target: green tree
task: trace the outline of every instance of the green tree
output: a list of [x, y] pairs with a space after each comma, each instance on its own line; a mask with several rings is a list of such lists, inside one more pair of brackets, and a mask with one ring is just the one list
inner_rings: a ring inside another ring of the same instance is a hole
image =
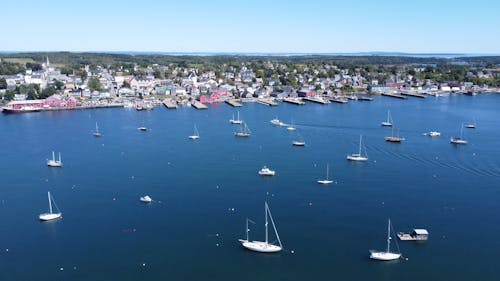
[[54, 79], [53, 82], [55, 86], [57, 89], [58, 90], [62, 90], [65, 85], [64, 83], [56, 79]]
[[25, 63], [27, 64], [25, 65], [27, 69], [31, 69], [33, 71], [37, 71], [42, 70], [42, 65], [38, 63], [34, 63], [28, 62], [29, 63]]
[[69, 75], [73, 74], [73, 69], [72, 69], [68, 67], [62, 67], [60, 71], [61, 73], [62, 74]]
[[88, 81], [88, 86], [92, 92], [95, 91], [100, 91], [101, 87], [100, 80], [95, 77], [90, 77]]
[[40, 99], [44, 99], [51, 96], [52, 95], [56, 93], [56, 89], [54, 87], [50, 86], [47, 87], [41, 91], [40, 95], [38, 96]]
[[6, 89], [7, 87], [7, 83], [5, 78], [0, 78], [0, 89]]

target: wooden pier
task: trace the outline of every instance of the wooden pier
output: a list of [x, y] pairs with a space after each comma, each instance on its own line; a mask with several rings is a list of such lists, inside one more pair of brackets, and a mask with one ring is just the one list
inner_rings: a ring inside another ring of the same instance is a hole
[[323, 99], [324, 98], [314, 97], [304, 97], [303, 100], [307, 101], [321, 104], [325, 105], [329, 103], [329, 102]]
[[176, 109], [177, 107], [177, 103], [174, 101], [170, 99], [167, 99], [163, 101], [163, 105], [168, 109]]
[[225, 102], [233, 107], [242, 107], [243, 105], [235, 100], [233, 99], [229, 100], [226, 100]]
[[425, 95], [413, 92], [402, 92], [401, 95], [405, 96], [409, 96], [421, 98], [426, 98], [426, 96]]
[[257, 102], [264, 105], [269, 106], [276, 106], [278, 105], [274, 100], [270, 99], [257, 99]]
[[348, 102], [347, 98], [344, 98], [336, 97], [334, 98], [330, 98], [331, 103], [332, 102], [344, 104], [348, 103]]
[[380, 95], [394, 98], [404, 99], [407, 99], [407, 97], [399, 94], [385, 93], [383, 93]]
[[208, 107], [204, 104], [198, 101], [194, 101], [193, 103], [192, 101], [192, 106], [197, 109], [199, 110], [204, 109], [208, 109]]
[[301, 100], [303, 99], [297, 98], [284, 98], [283, 101], [289, 103], [297, 105], [305, 105], [305, 102]]

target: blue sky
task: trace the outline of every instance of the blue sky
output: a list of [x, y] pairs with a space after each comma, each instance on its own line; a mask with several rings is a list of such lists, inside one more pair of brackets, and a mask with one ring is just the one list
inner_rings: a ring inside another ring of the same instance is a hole
[[0, 18], [0, 51], [109, 51], [216, 52], [308, 53], [367, 52], [375, 51], [421, 53], [475, 53], [500, 54], [500, 1], [490, 0], [461, 1], [457, 0], [421, 0], [417, 1], [391, 0], [370, 1], [308, 0], [300, 1], [254, 0], [240, 1], [236, 0], [206, 1], [191, 0], [161, 1], [146, 0], [136, 1], [95, 0], [77, 1], [34, 1], [19, 0], [15, 1], [4, 1]]

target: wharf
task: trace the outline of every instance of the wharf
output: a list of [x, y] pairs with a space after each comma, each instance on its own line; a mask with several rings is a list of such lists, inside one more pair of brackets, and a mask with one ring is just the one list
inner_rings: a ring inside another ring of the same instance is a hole
[[334, 98], [330, 98], [331, 103], [332, 102], [344, 104], [348, 103], [348, 100], [345, 98], [336, 97]]
[[297, 105], [303, 105], [306, 103], [299, 98], [284, 98], [283, 101], [289, 103]]
[[407, 99], [407, 97], [399, 94], [383, 93], [380, 95], [394, 98], [404, 99]]
[[177, 103], [174, 101], [170, 99], [167, 99], [163, 101], [163, 105], [168, 109], [176, 109], [177, 107]]
[[201, 109], [208, 109], [208, 107], [204, 104], [198, 101], [194, 101], [193, 103], [192, 101], [192, 106], [195, 108], [200, 110]]
[[40, 111], [51, 111], [70, 110], [75, 110], [88, 109], [107, 108], [113, 108], [124, 107], [124, 104], [120, 103], [109, 103], [111, 104], [99, 105], [85, 105], [70, 107], [54, 107], [40, 108]]
[[276, 106], [278, 105], [274, 100], [270, 99], [257, 99], [257, 102], [264, 105], [271, 106]]
[[358, 96], [358, 101], [373, 101], [374, 98], [368, 96], [364, 96], [364, 95], [362, 96]]
[[232, 99], [230, 100], [226, 100], [225, 102], [233, 107], [242, 107], [243, 105], [235, 100], [236, 99]]
[[402, 92], [401, 95], [405, 96], [409, 96], [421, 98], [426, 98], [426, 96], [425, 95], [413, 92]]
[[324, 105], [329, 103], [329, 102], [320, 97], [304, 97], [303, 100], [316, 103], [323, 104], [324, 104]]

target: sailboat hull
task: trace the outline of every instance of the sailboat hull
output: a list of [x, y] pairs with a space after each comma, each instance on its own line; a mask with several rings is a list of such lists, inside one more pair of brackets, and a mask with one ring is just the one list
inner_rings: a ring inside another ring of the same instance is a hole
[[62, 163], [60, 161], [52, 160], [48, 160], [47, 162], [47, 166], [52, 167], [62, 167]]
[[44, 213], [39, 215], [39, 220], [44, 221], [49, 221], [59, 219], [62, 217], [62, 213]]
[[392, 125], [392, 123], [388, 122], [383, 122], [382, 121], [381, 126], [391, 127]]
[[396, 260], [400, 258], [401, 256], [402, 255], [398, 253], [384, 252], [374, 251], [370, 251], [370, 258], [375, 260], [386, 261]]
[[257, 252], [266, 253], [273, 253], [278, 252], [282, 250], [282, 247], [264, 242], [262, 241], [249, 241], [241, 239], [239, 239], [239, 240], [243, 247], [249, 250]]
[[364, 157], [358, 154], [347, 155], [347, 160], [354, 161], [366, 161], [369, 159], [366, 157]]

